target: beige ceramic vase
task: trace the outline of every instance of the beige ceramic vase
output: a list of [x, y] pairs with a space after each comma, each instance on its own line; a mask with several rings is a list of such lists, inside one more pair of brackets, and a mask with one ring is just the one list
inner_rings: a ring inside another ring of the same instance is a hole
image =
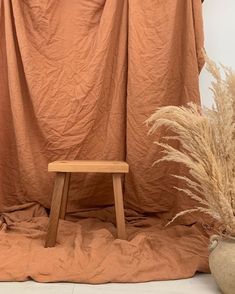
[[219, 236], [213, 235], [210, 240], [209, 250], [210, 250], [209, 260], [209, 264], [211, 272], [217, 283], [220, 288], [224, 294], [235, 294], [235, 238], [229, 238], [223, 239]]

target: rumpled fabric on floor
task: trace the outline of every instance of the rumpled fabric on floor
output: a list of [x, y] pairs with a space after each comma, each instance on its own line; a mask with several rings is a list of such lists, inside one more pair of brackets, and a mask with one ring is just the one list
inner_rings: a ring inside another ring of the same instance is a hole
[[[0, 249], [0, 281], [23, 280], [30, 278], [43, 282], [52, 281], [71, 281], [95, 283], [110, 282], [132, 282], [189, 277], [197, 271], [208, 271], [207, 258], [208, 228], [205, 227], [203, 218], [194, 215], [182, 218], [172, 226], [164, 227], [168, 220], [178, 211], [194, 204], [173, 188], [178, 183], [170, 174], [187, 172], [177, 165], [162, 163], [152, 167], [153, 162], [159, 158], [160, 150], [153, 142], [162, 135], [163, 131], [147, 137], [148, 128], [143, 122], [160, 106], [171, 104], [182, 105], [190, 101], [199, 102], [198, 76], [203, 63], [201, 51], [203, 38], [200, 0], [89, 0], [23, 0], [0, 0], [0, 93], [1, 97], [0, 110], [0, 206], [1, 218]], [[52, 193], [54, 174], [47, 172], [47, 163], [62, 159], [125, 160], [130, 164], [130, 172], [124, 179], [124, 192], [127, 221], [128, 241], [115, 240], [115, 229], [111, 175], [89, 174], [72, 174], [67, 219], [60, 222], [57, 247], [44, 249], [44, 244]]]
[[3, 228], [0, 234], [0, 269], [2, 281], [23, 281], [30, 278], [40, 282], [50, 282], [61, 281], [95, 283], [116, 282], [134, 282], [183, 278], [193, 276], [196, 270], [204, 272], [208, 272], [207, 257], [207, 243], [205, 229], [199, 225], [185, 226], [181, 225], [165, 228], [162, 220], [155, 217], [144, 217], [127, 210], [127, 230], [129, 242], [115, 239], [115, 227], [112, 222], [113, 209], [102, 210], [102, 221], [97, 214], [95, 218], [86, 218], [90, 214], [86, 212], [81, 220], [71, 223], [72, 219], [60, 222], [57, 247], [44, 249], [44, 240], [48, 222], [46, 211], [38, 205], [33, 203], [24, 206], [17, 212], [9, 212], [2, 215], [2, 223], [7, 224], [8, 228], [5, 233]]

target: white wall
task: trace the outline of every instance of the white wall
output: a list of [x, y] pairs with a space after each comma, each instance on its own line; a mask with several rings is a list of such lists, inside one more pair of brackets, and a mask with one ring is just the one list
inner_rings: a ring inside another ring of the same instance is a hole
[[[205, 0], [203, 6], [204, 29], [205, 41], [205, 46], [208, 56], [217, 62], [221, 63], [227, 66], [231, 67], [235, 70], [235, 0]], [[202, 104], [206, 106], [211, 106], [212, 102], [212, 95], [209, 89], [211, 78], [210, 76], [204, 68], [200, 76], [200, 88], [202, 100]]]

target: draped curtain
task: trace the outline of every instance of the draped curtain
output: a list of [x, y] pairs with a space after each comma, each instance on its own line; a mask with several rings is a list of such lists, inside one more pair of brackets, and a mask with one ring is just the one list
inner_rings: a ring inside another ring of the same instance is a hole
[[[191, 101], [199, 103], [198, 75], [203, 64], [201, 49], [203, 45], [203, 36], [200, 0], [69, 0], [0, 0], [0, 33], [0, 127], [0, 223], [2, 227], [0, 242], [1, 267], [0, 280], [24, 280], [31, 277], [39, 281], [78, 281], [95, 283], [114, 281], [123, 282], [188, 277], [197, 270], [208, 271], [206, 246], [207, 236], [200, 221], [187, 219], [169, 228], [163, 228], [166, 221], [183, 207], [189, 207], [191, 203], [172, 188], [176, 184], [170, 175], [180, 168], [171, 164], [151, 165], [160, 155], [160, 149], [152, 143], [163, 134], [147, 135], [148, 129], [144, 122], [158, 107], [171, 104], [181, 105]], [[48, 219], [54, 175], [47, 173], [47, 163], [61, 159], [126, 160], [130, 166], [130, 172], [123, 180], [126, 214], [129, 242], [115, 240], [112, 185], [109, 175], [73, 174], [70, 189], [67, 221], [60, 223], [59, 245], [51, 250], [43, 248]], [[17, 267], [13, 256], [18, 256]], [[179, 240], [174, 244], [168, 245], [173, 240]]]

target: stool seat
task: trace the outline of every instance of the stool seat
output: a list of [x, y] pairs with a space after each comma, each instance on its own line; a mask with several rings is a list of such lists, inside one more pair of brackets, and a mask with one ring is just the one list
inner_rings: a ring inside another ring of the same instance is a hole
[[128, 173], [129, 169], [129, 165], [125, 162], [121, 161], [101, 161], [79, 160], [65, 160], [63, 161], [56, 161], [49, 163], [48, 167], [48, 171], [51, 172], [81, 172], [88, 173], [92, 172], [97, 173]]

